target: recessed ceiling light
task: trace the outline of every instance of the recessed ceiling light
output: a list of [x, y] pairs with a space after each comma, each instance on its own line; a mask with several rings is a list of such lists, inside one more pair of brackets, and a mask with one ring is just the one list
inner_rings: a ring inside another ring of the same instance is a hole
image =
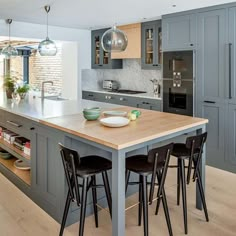
[[174, 5], [173, 3], [172, 7], [176, 7], [175, 3]]

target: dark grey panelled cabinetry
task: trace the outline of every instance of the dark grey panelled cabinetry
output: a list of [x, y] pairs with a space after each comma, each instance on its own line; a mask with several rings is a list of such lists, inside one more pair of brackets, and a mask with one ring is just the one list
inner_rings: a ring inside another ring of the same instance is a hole
[[227, 156], [227, 160], [229, 163], [234, 165], [234, 169], [235, 169], [236, 161], [236, 105], [229, 104], [228, 121], [228, 138], [227, 143], [228, 143], [226, 155]]
[[58, 145], [59, 141], [63, 143], [63, 133], [57, 131], [41, 125], [35, 125], [35, 128], [33, 132], [31, 141], [33, 144], [31, 152], [32, 152], [32, 158], [31, 162], [32, 170], [32, 182], [31, 186], [34, 193], [34, 201], [54, 218], [58, 221], [60, 221], [62, 215], [64, 202], [63, 199], [63, 195], [65, 184], [64, 173], [60, 155]]
[[122, 60], [120, 59], [111, 59], [111, 55], [109, 52], [105, 52], [102, 47], [101, 44], [101, 40], [103, 33], [108, 29], [100, 29], [102, 30], [98, 30], [92, 31], [91, 36], [91, 41], [92, 39], [91, 46], [91, 54], [92, 52], [91, 59], [91, 65], [92, 69], [118, 69], [122, 68]]
[[161, 20], [156, 20], [158, 21], [154, 21], [142, 23], [141, 38], [142, 47], [141, 52], [142, 56], [142, 69], [160, 69], [160, 67], [162, 63], [162, 39], [161, 24]]
[[187, 14], [189, 15], [175, 16], [163, 16], [162, 21], [162, 45], [163, 51], [167, 51], [185, 49], [192, 49], [195, 47], [196, 41], [196, 14]]
[[90, 91], [83, 91], [82, 94], [82, 98], [87, 100], [91, 100], [95, 101], [108, 103], [121, 105], [134, 107], [152, 110], [161, 111], [162, 111], [162, 100], [160, 100], [152, 98], [146, 98], [130, 96], [122, 95], [117, 95], [112, 93], [106, 92], [108, 93], [102, 93]]
[[198, 14], [198, 28], [197, 32], [198, 38], [197, 63], [197, 81], [196, 79], [197, 87], [197, 115], [209, 119], [209, 123], [207, 127], [208, 134], [207, 151], [207, 160], [208, 164], [218, 167], [223, 166], [224, 162], [225, 138], [224, 139], [226, 117], [225, 116], [226, 112], [225, 105], [225, 76], [226, 64], [225, 60], [226, 56], [226, 52], [225, 48], [226, 44], [226, 9], [220, 9], [218, 10], [203, 12]]
[[228, 62], [230, 72], [229, 73], [228, 78], [229, 78], [227, 86], [228, 88], [228, 92], [229, 102], [235, 104], [236, 104], [236, 7], [233, 7], [229, 9], [229, 16], [228, 20], [229, 28], [229, 44], [228, 42], [229, 64]]

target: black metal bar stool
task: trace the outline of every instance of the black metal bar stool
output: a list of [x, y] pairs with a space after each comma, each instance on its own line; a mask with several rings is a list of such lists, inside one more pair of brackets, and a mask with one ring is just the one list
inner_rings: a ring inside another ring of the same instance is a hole
[[[153, 201], [154, 189], [155, 185], [156, 185], [155, 181], [157, 177], [159, 188], [158, 186], [157, 198], [162, 200], [164, 211], [169, 232], [169, 235], [173, 236], [172, 230], [168, 207], [166, 198], [164, 186], [171, 152], [173, 147], [172, 143], [162, 147], [156, 148], [149, 151], [147, 155], [138, 155], [132, 156], [126, 159], [126, 189], [127, 189], [129, 183], [130, 172], [133, 172], [139, 175], [139, 182], [137, 182], [139, 185], [139, 203], [138, 224], [141, 225], [142, 209], [143, 207], [144, 236], [148, 236], [148, 203], [151, 205]], [[147, 194], [147, 176], [151, 175], [151, 185], [150, 187], [149, 200]]]
[[[197, 182], [197, 185], [199, 190], [202, 203], [207, 223], [209, 220], [204, 191], [202, 182], [201, 177], [200, 166], [203, 150], [203, 148], [207, 138], [207, 131], [205, 133], [187, 138], [185, 143], [178, 143], [174, 144], [172, 155], [178, 159], [178, 166], [173, 166], [177, 168], [177, 205], [179, 205], [180, 199], [180, 187], [182, 187], [182, 196], [183, 208], [184, 224], [185, 234], [189, 233], [188, 232], [187, 217], [187, 206], [186, 187], [186, 183], [189, 184], [190, 182], [192, 168], [194, 170], [192, 180]], [[160, 202], [157, 202], [156, 215], [159, 207]], [[185, 166], [185, 160], [188, 160], [189, 162], [188, 166]], [[187, 182], [185, 175], [185, 168], [187, 168]]]
[[[66, 179], [68, 184], [68, 192], [65, 206], [59, 235], [62, 236], [63, 234], [68, 213], [71, 202], [77, 202], [77, 204], [80, 208], [80, 217], [79, 236], [83, 236], [86, 210], [87, 193], [90, 188], [92, 188], [93, 204], [95, 219], [95, 224], [98, 228], [98, 219], [97, 198], [96, 187], [103, 187], [103, 185], [96, 185], [96, 175], [101, 173], [102, 175], [106, 195], [109, 209], [111, 215], [112, 206], [112, 202], [110, 189], [108, 179], [107, 171], [111, 169], [112, 165], [111, 161], [99, 156], [93, 155], [80, 158], [80, 157], [77, 151], [69, 149], [65, 147], [61, 144], [59, 144], [60, 151], [65, 172]], [[83, 181], [82, 185], [78, 183], [78, 178], [81, 178]], [[82, 188], [82, 193], [80, 197], [80, 194], [79, 188]]]

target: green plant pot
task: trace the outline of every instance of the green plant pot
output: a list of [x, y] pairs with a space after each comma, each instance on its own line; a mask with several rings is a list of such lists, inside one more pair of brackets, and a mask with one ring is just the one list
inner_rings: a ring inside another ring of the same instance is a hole
[[7, 99], [11, 99], [12, 98], [12, 94], [14, 91], [14, 89], [6, 89], [6, 93]]

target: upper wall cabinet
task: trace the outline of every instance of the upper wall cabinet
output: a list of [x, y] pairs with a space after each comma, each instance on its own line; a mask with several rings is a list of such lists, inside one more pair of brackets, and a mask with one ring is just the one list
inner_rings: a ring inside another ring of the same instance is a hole
[[162, 23], [163, 51], [177, 50], [188, 49], [192, 49], [195, 47], [196, 41], [196, 15], [194, 14], [189, 14], [191, 15], [175, 16], [163, 16]]
[[141, 37], [142, 43], [142, 69], [160, 69], [160, 65], [162, 64], [162, 39], [161, 24], [161, 20], [156, 20], [158, 21], [154, 21], [142, 23], [142, 39]]
[[126, 50], [122, 52], [111, 53], [111, 58], [114, 59], [132, 59], [141, 58], [141, 23], [136, 23], [138, 24], [132, 24], [116, 27], [125, 32], [125, 33], [128, 39], [128, 44]]
[[101, 40], [103, 33], [108, 29], [100, 29], [102, 30], [98, 30], [92, 31], [91, 36], [91, 41], [92, 39], [91, 46], [92, 53], [91, 58], [91, 68], [94, 69], [118, 69], [122, 68], [122, 60], [120, 59], [116, 60], [112, 60], [111, 57], [111, 53], [105, 52], [102, 47], [101, 44]]

